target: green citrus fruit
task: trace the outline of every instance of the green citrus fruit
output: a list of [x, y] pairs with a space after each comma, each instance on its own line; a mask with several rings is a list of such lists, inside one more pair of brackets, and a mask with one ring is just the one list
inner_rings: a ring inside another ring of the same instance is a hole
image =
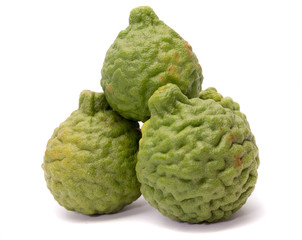
[[48, 142], [42, 166], [44, 170], [45, 178], [49, 189], [59, 204], [70, 210], [86, 214], [99, 214], [115, 212], [134, 201], [140, 196], [139, 183], [136, 178], [135, 167], [137, 158], [138, 142], [141, 136], [138, 123], [123, 118], [111, 109], [106, 101], [103, 93], [96, 93], [86, 90], [81, 93], [79, 103], [79, 109], [75, 111], [56, 129]]
[[150, 115], [148, 107], [148, 100], [155, 90], [168, 83], [176, 84], [188, 98], [197, 97], [201, 89], [201, 85], [203, 78], [201, 68], [191, 46], [182, 37], [160, 20], [150, 7], [145, 6], [133, 9], [130, 14], [128, 27], [119, 33], [116, 39], [107, 52], [102, 69], [102, 78], [101, 83], [107, 100], [111, 107], [121, 115], [128, 119], [144, 121], [148, 119]]
[[257, 178], [257, 170], [259, 163], [258, 149], [248, 123], [244, 114], [240, 112], [239, 105], [230, 98], [223, 98], [213, 87], [201, 92], [199, 98], [188, 99], [175, 84], [167, 84], [156, 91], [149, 100], [149, 106], [151, 114], [151, 118], [143, 124], [137, 165], [136, 166], [137, 176], [141, 184], [141, 192], [147, 201], [164, 215], [176, 220], [193, 223], [204, 222], [212, 222], [228, 218], [235, 212], [242, 207], [254, 189]]

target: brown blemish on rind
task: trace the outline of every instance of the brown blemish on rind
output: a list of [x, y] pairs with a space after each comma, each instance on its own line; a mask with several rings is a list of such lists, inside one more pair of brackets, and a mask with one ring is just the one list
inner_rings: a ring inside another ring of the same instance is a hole
[[190, 50], [191, 51], [192, 51], [192, 47], [186, 40], [185, 43], [186, 48]]
[[175, 61], [176, 62], [180, 61], [179, 60], [179, 56], [178, 52], [175, 52], [174, 56], [173, 57], [173, 58]]
[[233, 135], [229, 135], [228, 137], [227, 135], [227, 139], [229, 142], [233, 142], [237, 140], [237, 136]]
[[239, 154], [236, 154], [234, 155], [235, 161], [234, 167], [236, 168], [241, 166], [242, 164], [241, 158]]
[[185, 42], [185, 46], [187, 50], [189, 56], [192, 57], [193, 56], [192, 51], [192, 47], [186, 40]]
[[113, 93], [113, 89], [111, 85], [109, 85], [107, 86], [107, 90], [109, 93]]
[[64, 138], [65, 134], [66, 134], [66, 130], [62, 131], [59, 135], [59, 137]]
[[175, 68], [172, 64], [168, 69], [168, 72], [171, 74], [175, 72]]

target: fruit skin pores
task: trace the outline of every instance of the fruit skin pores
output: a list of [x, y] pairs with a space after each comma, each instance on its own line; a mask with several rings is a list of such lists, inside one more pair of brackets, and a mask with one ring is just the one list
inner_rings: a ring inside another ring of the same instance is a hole
[[130, 14], [129, 21], [129, 26], [124, 30], [120, 32], [114, 42], [108, 50], [103, 64], [101, 84], [108, 102], [112, 108], [125, 118], [140, 121], [146, 121], [150, 116], [150, 112], [148, 108], [148, 100], [155, 90], [168, 83], [176, 84], [184, 94], [190, 98], [197, 97], [201, 89], [201, 84], [203, 80], [202, 71], [197, 58], [188, 42], [162, 21], [161, 21], [150, 7], [145, 6], [133, 9]]
[[117, 211], [136, 200], [141, 194], [139, 189], [140, 185], [136, 178], [135, 165], [137, 160], [138, 142], [141, 136], [138, 123], [124, 119], [111, 109], [106, 100], [103, 93], [96, 93], [86, 90], [81, 93], [79, 103], [79, 109], [75, 111], [56, 129], [48, 142], [42, 166], [47, 186], [58, 203], [67, 209], [89, 215], [94, 214], [112, 213]]
[[213, 222], [229, 218], [235, 212], [242, 207], [254, 189], [257, 178], [257, 169], [259, 165], [258, 149], [245, 115], [240, 112], [239, 105], [230, 98], [224, 98], [213, 88], [201, 92], [199, 98], [188, 99], [175, 84], [167, 84], [156, 91], [149, 100], [149, 107], [151, 114], [151, 118], [143, 124], [136, 169], [138, 179], [141, 184], [141, 191], [144, 197], [150, 204], [164, 215], [172, 219], [193, 223], [206, 222]]

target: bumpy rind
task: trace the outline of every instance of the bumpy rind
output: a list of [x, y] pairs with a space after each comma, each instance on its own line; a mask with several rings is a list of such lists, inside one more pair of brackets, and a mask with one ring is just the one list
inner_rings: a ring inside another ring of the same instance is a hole
[[115, 112], [111, 110], [102, 93], [96, 93], [89, 91], [83, 91], [80, 96], [79, 105], [79, 109], [75, 111], [56, 129], [48, 142], [42, 166], [44, 170], [47, 186], [60, 205], [70, 210], [90, 215], [95, 214], [114, 213], [134, 201], [140, 196], [139, 183], [136, 178], [135, 167], [137, 159], [138, 142], [141, 136], [138, 123], [124, 119]]
[[107, 100], [112, 108], [128, 119], [144, 121], [148, 119], [150, 115], [148, 107], [148, 100], [155, 90], [168, 83], [175, 83], [187, 97], [197, 97], [201, 89], [201, 85], [203, 78], [201, 68], [191, 46], [172, 29], [159, 20], [153, 10], [146, 6], [133, 9], [130, 14], [129, 21], [129, 26], [124, 30], [120, 32], [116, 39], [107, 52], [102, 69], [102, 78], [101, 83]]
[[[142, 128], [142, 137], [140, 144], [136, 169], [138, 178], [141, 183], [141, 192], [147, 201], [164, 215], [176, 220], [193, 223], [206, 222], [212, 222], [228, 218], [235, 212], [242, 207], [254, 189], [257, 178], [257, 170], [259, 163], [258, 148], [245, 116], [239, 112], [239, 105], [229, 98], [225, 100], [222, 96], [210, 91], [201, 93], [201, 98], [187, 99], [175, 85], [170, 84], [158, 89], [150, 99], [149, 104], [152, 118], [145, 122]], [[228, 102], [227, 107], [221, 106], [223, 102]]]

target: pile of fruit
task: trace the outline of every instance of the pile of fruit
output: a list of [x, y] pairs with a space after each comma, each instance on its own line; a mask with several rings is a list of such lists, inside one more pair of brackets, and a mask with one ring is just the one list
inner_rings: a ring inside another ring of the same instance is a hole
[[[255, 187], [259, 162], [258, 148], [246, 117], [240, 110], [239, 104], [235, 102], [229, 97], [223, 97], [215, 88], [201, 89], [203, 79], [201, 66], [189, 43], [161, 21], [150, 7], [145, 6], [133, 9], [130, 14], [128, 27], [119, 33], [116, 39], [107, 52], [103, 65], [101, 84], [104, 93], [97, 93], [87, 90], [82, 91], [79, 100], [79, 108], [75, 111], [55, 130], [47, 145], [42, 166], [48, 187], [58, 203], [67, 209], [89, 215], [98, 214], [114, 213], [136, 200], [142, 194], [148, 203], [164, 215], [172, 219], [191, 223], [210, 222], [226, 219], [243, 206]], [[144, 122], [140, 131], [138, 120]]]

